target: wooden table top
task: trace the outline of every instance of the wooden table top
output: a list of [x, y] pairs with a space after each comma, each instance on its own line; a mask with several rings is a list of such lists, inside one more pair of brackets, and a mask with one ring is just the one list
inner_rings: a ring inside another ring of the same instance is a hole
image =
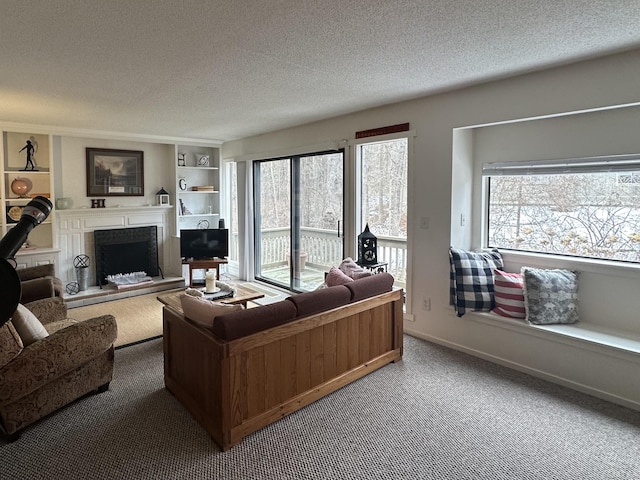
[[[242, 304], [246, 306], [247, 302], [265, 297], [263, 296], [265, 295], [241, 284], [233, 284], [230, 285], [236, 289], [236, 293], [233, 297], [217, 300], [218, 302], [228, 304]], [[182, 312], [182, 309], [180, 299], [180, 295], [184, 293], [184, 290], [183, 290], [158, 295], [157, 298], [161, 303], [170, 307], [179, 312]]]

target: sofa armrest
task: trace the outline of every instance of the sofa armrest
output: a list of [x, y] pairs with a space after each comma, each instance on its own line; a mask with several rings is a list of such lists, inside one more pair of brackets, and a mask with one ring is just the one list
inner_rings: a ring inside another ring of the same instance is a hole
[[53, 278], [51, 277], [43, 277], [41, 278], [26, 280], [21, 282], [22, 296], [20, 302], [24, 304], [40, 299], [54, 297], [55, 293]]
[[24, 306], [35, 315], [38, 320], [44, 325], [52, 322], [61, 320], [67, 318], [67, 306], [61, 298], [57, 297], [52, 297], [38, 300], [28, 303], [23, 303]]
[[104, 315], [71, 325], [66, 328], [55, 332], [47, 337], [28, 346], [12, 361], [0, 369], [0, 406], [8, 404], [37, 390], [46, 384], [95, 358], [111, 348], [117, 336], [117, 325], [114, 315]]

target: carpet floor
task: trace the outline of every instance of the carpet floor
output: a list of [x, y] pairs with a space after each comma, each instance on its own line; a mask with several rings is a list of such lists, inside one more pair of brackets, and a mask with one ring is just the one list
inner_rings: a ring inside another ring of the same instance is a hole
[[153, 338], [161, 337], [163, 328], [162, 319], [162, 304], [157, 300], [157, 296], [165, 292], [159, 292], [86, 306], [73, 308], [68, 310], [68, 317], [78, 320], [84, 320], [105, 314], [111, 314], [115, 316], [118, 327], [118, 336], [115, 343], [116, 348], [133, 344]]
[[406, 336], [404, 360], [385, 367], [247, 437], [242, 443], [223, 454], [204, 431], [163, 385], [163, 356], [161, 339], [116, 350], [114, 379], [108, 392], [83, 398], [26, 429], [18, 441], [7, 445], [0, 440], [0, 478], [13, 479], [243, 479], [419, 479], [629, 480], [640, 478], [640, 412], [633, 411], [425, 341]]

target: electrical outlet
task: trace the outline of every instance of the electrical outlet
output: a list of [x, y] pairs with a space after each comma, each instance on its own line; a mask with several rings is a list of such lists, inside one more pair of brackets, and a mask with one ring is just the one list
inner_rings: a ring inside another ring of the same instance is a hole
[[431, 309], [431, 299], [428, 297], [423, 299], [423, 307], [422, 305], [423, 310], [428, 311], [432, 310]]

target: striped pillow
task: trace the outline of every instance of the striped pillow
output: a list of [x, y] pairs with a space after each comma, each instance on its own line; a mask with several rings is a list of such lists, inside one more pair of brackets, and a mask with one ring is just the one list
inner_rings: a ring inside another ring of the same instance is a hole
[[504, 272], [498, 269], [494, 269], [494, 287], [495, 307], [492, 312], [505, 317], [525, 319], [525, 310], [523, 286], [523, 279], [521, 274]]

